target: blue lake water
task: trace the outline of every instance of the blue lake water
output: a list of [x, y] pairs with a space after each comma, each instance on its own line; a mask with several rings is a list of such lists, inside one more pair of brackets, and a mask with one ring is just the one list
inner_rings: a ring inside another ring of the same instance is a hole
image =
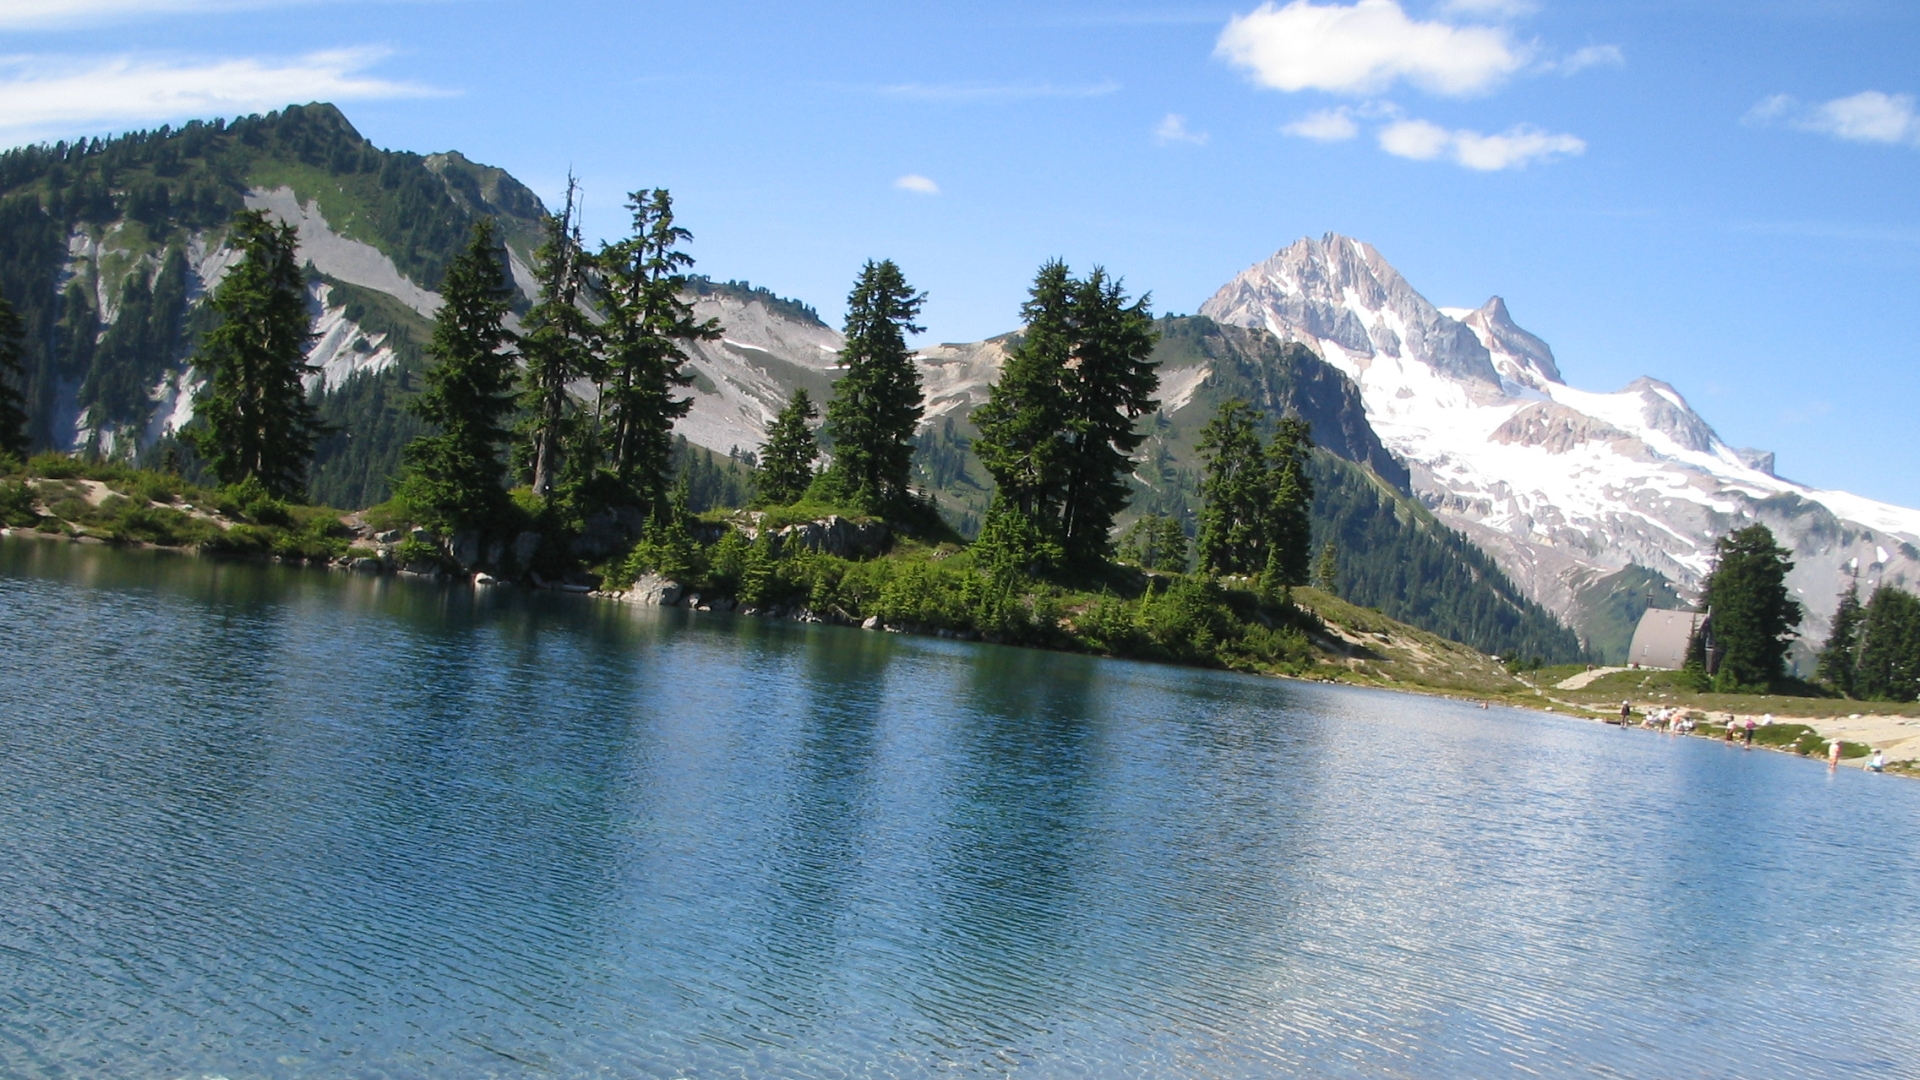
[[891, 635], [16, 539], [0, 547], [0, 1077], [382, 1077], [1401, 1076], [1920, 1077], [1920, 784], [1767, 753], [1446, 701]]

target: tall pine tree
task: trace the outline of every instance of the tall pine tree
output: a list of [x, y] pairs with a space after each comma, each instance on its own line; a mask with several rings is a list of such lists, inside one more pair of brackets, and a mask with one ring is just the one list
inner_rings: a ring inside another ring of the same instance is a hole
[[1074, 289], [1073, 318], [1077, 331], [1072, 354], [1071, 378], [1067, 383], [1067, 443], [1059, 534], [1068, 561], [1083, 566], [1099, 565], [1110, 554], [1113, 520], [1131, 498], [1132, 454], [1146, 438], [1135, 422], [1157, 407], [1158, 373], [1150, 358], [1156, 339], [1148, 296], [1129, 304], [1120, 282], [1097, 267]]
[[1264, 450], [1258, 430], [1258, 413], [1245, 400], [1227, 400], [1203, 429], [1197, 447], [1205, 469], [1199, 490], [1204, 504], [1200, 512], [1196, 552], [1200, 570], [1222, 574], [1255, 574], [1265, 567], [1264, 537], [1268, 510], [1268, 484]]
[[898, 510], [910, 499], [909, 479], [914, 448], [910, 440], [923, 413], [921, 382], [905, 338], [924, 329], [914, 324], [925, 301], [925, 294], [910, 289], [896, 263], [888, 260], [865, 263], [849, 297], [841, 358], [846, 370], [834, 386], [834, 396], [827, 408], [826, 426], [834, 455], [828, 474], [833, 493], [878, 514]]
[[1841, 597], [1832, 621], [1830, 633], [1817, 658], [1816, 679], [1848, 697], [1857, 697], [1856, 674], [1861, 631], [1864, 613], [1859, 597], [1858, 583], [1856, 578], [1850, 582], [1847, 590]]
[[1720, 539], [1716, 546], [1716, 564], [1705, 588], [1704, 602], [1710, 614], [1713, 648], [1720, 658], [1712, 679], [1717, 692], [1766, 691], [1783, 676], [1790, 641], [1803, 615], [1801, 606], [1792, 599], [1785, 580], [1793, 565], [1766, 525], [1754, 524]]
[[970, 418], [981, 434], [972, 446], [995, 483], [995, 499], [1003, 513], [1013, 513], [1047, 532], [1053, 532], [1064, 487], [1062, 476], [1067, 455], [1066, 432], [1070, 405], [1066, 385], [1076, 334], [1073, 309], [1076, 285], [1064, 263], [1054, 259], [1042, 266], [1020, 311], [1025, 329], [990, 390], [990, 397]]
[[609, 425], [607, 455], [616, 478], [654, 515], [667, 510], [673, 425], [691, 409], [691, 398], [678, 397], [674, 392], [693, 383], [686, 368], [685, 342], [717, 339], [721, 332], [717, 319], [695, 320], [692, 306], [682, 299], [694, 259], [678, 248], [692, 239], [690, 232], [674, 223], [671, 196], [664, 188], [632, 192], [626, 205], [632, 214], [633, 235], [603, 248], [596, 261], [603, 276], [602, 295], [607, 316], [605, 328], [607, 380], [602, 399]]
[[595, 362], [596, 329], [581, 305], [588, 267], [576, 219], [577, 184], [570, 175], [563, 213], [545, 218], [546, 241], [534, 255], [541, 293], [524, 320], [521, 349], [526, 361], [525, 388], [520, 401], [526, 417], [522, 425], [526, 466], [535, 495], [550, 500], [561, 477], [569, 427], [569, 384], [591, 373]]
[[755, 475], [758, 501], [769, 506], [788, 505], [800, 499], [814, 479], [813, 464], [819, 454], [817, 435], [810, 423], [819, 415], [805, 388], [798, 388], [768, 430], [768, 437], [758, 456], [759, 466]]
[[1314, 488], [1307, 470], [1313, 446], [1310, 423], [1298, 417], [1285, 417], [1279, 423], [1266, 452], [1268, 476], [1267, 515], [1265, 526], [1266, 559], [1262, 573], [1262, 586], [1274, 590], [1308, 584], [1311, 571], [1311, 506]]
[[505, 502], [503, 449], [512, 437], [505, 422], [515, 407], [513, 390], [517, 375], [513, 336], [504, 326], [512, 294], [493, 220], [484, 218], [474, 225], [468, 247], [449, 264], [442, 289], [443, 299], [427, 351], [436, 363], [425, 375], [426, 388], [408, 407], [434, 429], [416, 438], [405, 449], [405, 469], [399, 485], [399, 494], [436, 524], [457, 527], [477, 526], [495, 517]]
[[0, 297], [0, 456], [25, 457], [28, 447], [28, 415], [25, 408], [24, 323], [17, 311], [4, 297]]
[[1866, 608], [1862, 628], [1856, 686], [1860, 697], [1867, 700], [1911, 701], [1920, 696], [1920, 600], [1902, 590], [1883, 584], [1876, 589]]
[[244, 211], [233, 219], [233, 241], [243, 256], [215, 290], [210, 302], [221, 322], [203, 338], [193, 364], [208, 380], [195, 399], [195, 413], [205, 426], [189, 428], [185, 435], [223, 483], [233, 484], [254, 478], [275, 498], [301, 498], [320, 425], [304, 389], [303, 378], [319, 369], [307, 364], [304, 356], [311, 336], [304, 281], [296, 257], [296, 233], [292, 226], [272, 223], [261, 211]]

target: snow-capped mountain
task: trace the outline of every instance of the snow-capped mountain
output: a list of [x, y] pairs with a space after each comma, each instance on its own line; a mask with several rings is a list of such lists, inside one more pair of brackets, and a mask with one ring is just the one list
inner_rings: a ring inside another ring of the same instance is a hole
[[1715, 539], [1733, 529], [1762, 521], [1796, 554], [1790, 582], [1809, 611], [1802, 635], [1817, 644], [1848, 573], [1857, 571], [1864, 588], [1882, 580], [1910, 585], [1920, 578], [1920, 513], [1838, 491], [1818, 490], [1774, 475], [1771, 453], [1731, 447], [1666, 383], [1645, 377], [1612, 394], [1579, 390], [1565, 383], [1548, 344], [1514, 324], [1499, 296], [1474, 310], [1437, 308], [1420, 295], [1371, 245], [1330, 233], [1319, 241], [1304, 238], [1234, 278], [1201, 308], [1217, 321], [1263, 328], [1310, 346], [1359, 384], [1369, 420], [1388, 447], [1410, 465], [1417, 494], [1443, 519], [1486, 548], [1532, 596], [1581, 627], [1577, 597], [1595, 582], [1632, 564], [1659, 571], [1685, 591], [1696, 590], [1709, 570]]

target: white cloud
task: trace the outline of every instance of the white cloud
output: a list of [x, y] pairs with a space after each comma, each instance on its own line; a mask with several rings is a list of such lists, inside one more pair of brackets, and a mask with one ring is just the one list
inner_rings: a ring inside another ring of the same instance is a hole
[[1170, 112], [1154, 129], [1155, 141], [1161, 145], [1177, 143], [1186, 143], [1194, 145], [1207, 145], [1211, 134], [1189, 130], [1185, 117]]
[[1532, 0], [1447, 0], [1439, 6], [1438, 11], [1444, 14], [1459, 16], [1498, 19], [1513, 19], [1537, 13], [1540, 5]]
[[881, 88], [881, 93], [911, 100], [960, 102], [1048, 98], [1089, 98], [1109, 95], [1121, 89], [1121, 84], [1110, 80], [1100, 83], [1062, 86], [1049, 83], [1001, 84], [969, 83], [941, 84], [898, 84]]
[[1464, 95], [1491, 89], [1526, 64], [1528, 50], [1513, 43], [1506, 29], [1488, 26], [1455, 26], [1443, 22], [1411, 20], [1395, 0], [1357, 0], [1352, 6], [1312, 4], [1311, 0], [1295, 0], [1280, 8], [1270, 1], [1246, 15], [1232, 18], [1218, 40], [1215, 55], [1249, 71], [1259, 84], [1285, 91], [1316, 90], [1355, 94], [1378, 93], [1401, 79], [1439, 95]]
[[1562, 60], [1549, 62], [1543, 65], [1546, 70], [1569, 76], [1592, 67], [1624, 65], [1625, 59], [1623, 51], [1617, 45], [1595, 45], [1581, 48]]
[[1568, 134], [1552, 134], [1527, 125], [1519, 125], [1502, 134], [1486, 135], [1464, 130], [1455, 132], [1453, 138], [1453, 155], [1456, 162], [1467, 168], [1482, 171], [1496, 171], [1523, 167], [1535, 161], [1546, 162], [1562, 156], [1576, 156], [1584, 153], [1586, 146], [1583, 140]]
[[1381, 130], [1378, 137], [1381, 148], [1391, 154], [1416, 160], [1432, 160], [1444, 153], [1452, 141], [1452, 133], [1440, 126], [1424, 120], [1402, 120], [1391, 124]]
[[1848, 97], [1829, 101], [1820, 106], [1803, 126], [1844, 139], [1887, 143], [1920, 141], [1920, 117], [1916, 117], [1914, 96], [1908, 95], [1890, 95], [1877, 91], [1867, 91]]
[[0, 62], [0, 131], [14, 137], [56, 129], [75, 135], [71, 129], [106, 124], [150, 122], [218, 115], [231, 116], [315, 100], [338, 101], [430, 96], [445, 93], [426, 86], [391, 81], [364, 74], [365, 70], [389, 54], [383, 49], [349, 49], [315, 53], [282, 62], [249, 58], [190, 62], [171, 62], [127, 56], [84, 59], [17, 56]]
[[941, 189], [935, 181], [923, 175], [917, 174], [909, 174], [900, 177], [895, 181], [893, 186], [897, 189], [924, 195], [938, 195]]
[[1753, 107], [1742, 120], [1747, 124], [1762, 125], [1783, 122], [1796, 129], [1824, 134], [1849, 141], [1920, 145], [1920, 114], [1913, 95], [1866, 91], [1808, 107], [1789, 95], [1777, 94], [1764, 99]]
[[1325, 142], [1350, 140], [1357, 136], [1358, 128], [1351, 111], [1345, 108], [1316, 111], [1281, 128], [1284, 134]]
[[289, 6], [309, 0], [0, 0], [0, 28], [8, 29], [50, 27], [77, 24], [96, 26], [105, 21], [130, 17], [139, 18], [157, 15], [220, 12], [275, 6]]
[[1576, 136], [1549, 133], [1528, 125], [1519, 125], [1502, 134], [1488, 135], [1469, 130], [1450, 130], [1425, 120], [1400, 120], [1388, 125], [1378, 133], [1379, 144], [1387, 153], [1416, 160], [1434, 160], [1446, 155], [1458, 165], [1477, 171], [1499, 171], [1584, 153], [1587, 144]]

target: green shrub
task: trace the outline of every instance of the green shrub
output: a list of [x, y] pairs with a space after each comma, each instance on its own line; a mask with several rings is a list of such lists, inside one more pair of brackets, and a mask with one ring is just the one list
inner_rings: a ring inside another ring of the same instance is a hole
[[228, 485], [216, 495], [216, 505], [220, 512], [230, 518], [255, 524], [286, 527], [292, 524], [292, 516], [286, 504], [274, 498], [257, 477], [249, 476], [236, 484]]
[[0, 524], [13, 527], [29, 527], [39, 522], [39, 516], [35, 511], [36, 496], [33, 488], [22, 481], [0, 481]]

